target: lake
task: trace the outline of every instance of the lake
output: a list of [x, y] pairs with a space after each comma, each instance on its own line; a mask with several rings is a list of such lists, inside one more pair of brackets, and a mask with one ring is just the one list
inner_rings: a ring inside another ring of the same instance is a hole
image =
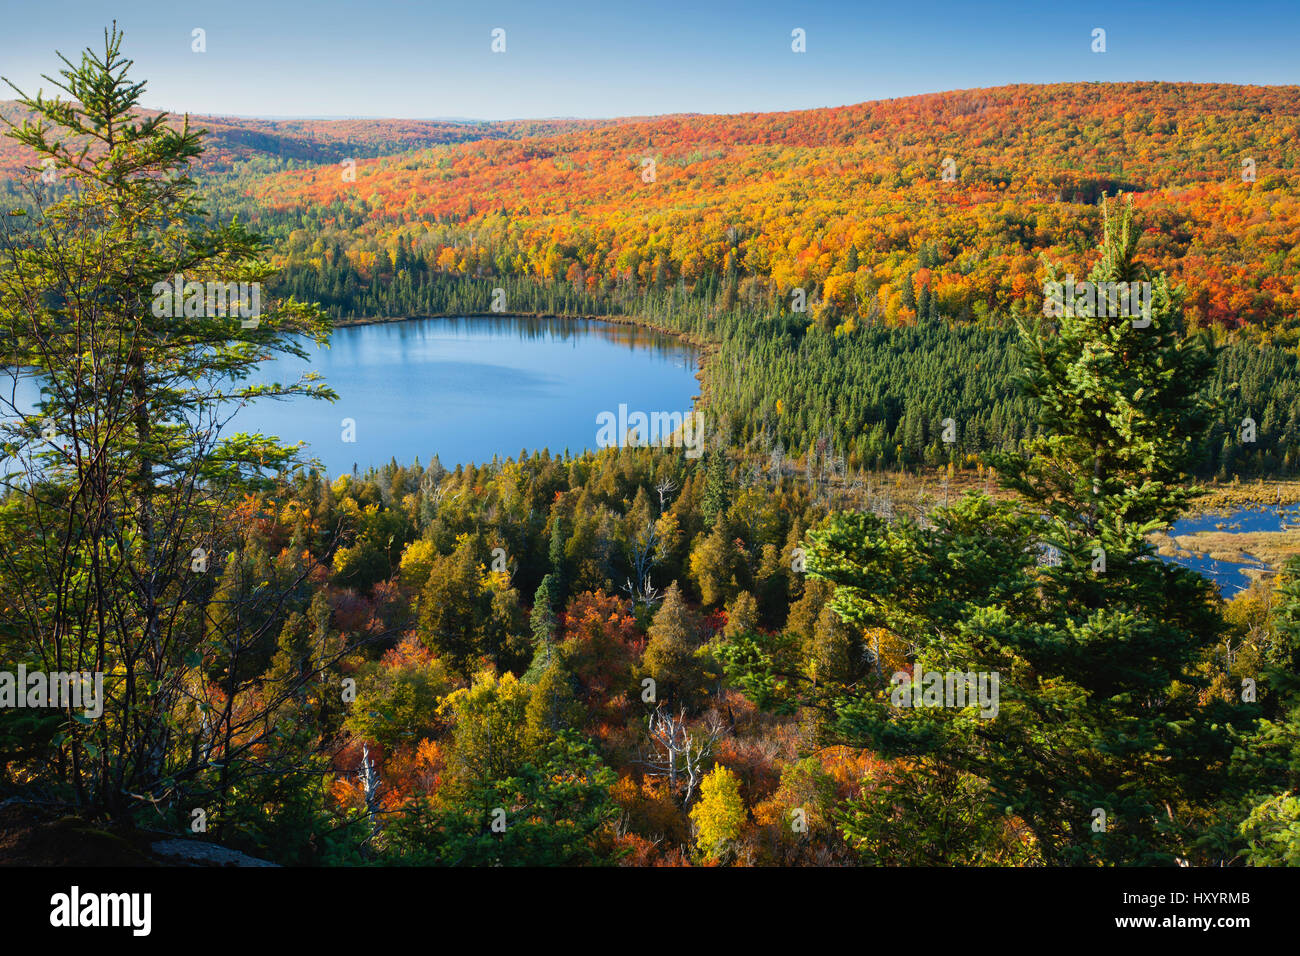
[[224, 432], [259, 431], [288, 443], [308, 442], [307, 454], [321, 460], [329, 476], [388, 463], [429, 462], [435, 454], [446, 467], [549, 448], [553, 454], [597, 448], [599, 413], [618, 413], [620, 405], [645, 412], [688, 412], [698, 388], [696, 351], [674, 337], [634, 326], [586, 320], [473, 317], [405, 320], [336, 328], [328, 348], [311, 348], [311, 363], [282, 359], [267, 363], [258, 378], [263, 381], [291, 381], [308, 368], [319, 373], [340, 398], [333, 403], [303, 399], [280, 402], [265, 399], [240, 410]]

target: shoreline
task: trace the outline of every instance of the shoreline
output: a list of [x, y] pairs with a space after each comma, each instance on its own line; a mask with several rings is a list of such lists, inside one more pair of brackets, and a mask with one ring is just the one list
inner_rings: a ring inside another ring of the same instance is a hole
[[[545, 320], [584, 321], [635, 327], [673, 338], [685, 343], [697, 353], [697, 368], [694, 375], [700, 387], [699, 394], [691, 398], [694, 406], [707, 405], [709, 364], [720, 348], [719, 344], [690, 333], [629, 315], [563, 314], [550, 312], [464, 312], [332, 319], [333, 329], [397, 323], [405, 321], [462, 318], [511, 318]], [[1257, 478], [1248, 481], [1204, 482], [1205, 494], [1193, 502], [1182, 517], [1206, 517], [1238, 509], [1300, 503], [1300, 478]], [[943, 468], [936, 468], [932, 475], [902, 470], [869, 473], [902, 488], [923, 493], [936, 490], [942, 481]], [[958, 494], [974, 485], [984, 486], [984, 479], [971, 472], [958, 472], [952, 494]], [[990, 489], [993, 498], [1005, 496], [995, 481]]]
[[1208, 482], [1204, 484], [1205, 494], [1191, 504], [1186, 515], [1208, 516], [1245, 508], [1273, 507], [1300, 503], [1300, 479], [1284, 478], [1258, 478], [1247, 482], [1230, 480], [1225, 482]]

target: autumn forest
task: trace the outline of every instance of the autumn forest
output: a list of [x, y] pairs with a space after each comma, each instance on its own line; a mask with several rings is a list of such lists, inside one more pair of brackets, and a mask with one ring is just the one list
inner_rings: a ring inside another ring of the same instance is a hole
[[[1200, 572], [1178, 522], [1224, 504], [1278, 507], [1300, 494], [1300, 86], [1138, 81], [1001, 85], [793, 111], [516, 120], [249, 119], [154, 110], [116, 26], [53, 74], [61, 89], [15, 89], [0, 107], [0, 341], [13, 385], [0, 400], [0, 859], [27, 865], [166, 865], [198, 857], [286, 866], [559, 867], [1300, 866], [1300, 550], [1283, 524], [1257, 571], [1230, 590]], [[256, 370], [363, 323], [490, 315], [631, 322], [688, 344], [699, 356], [700, 453], [628, 440], [612, 447], [504, 449], [489, 461], [408, 460], [332, 473], [299, 446], [227, 425], [230, 403], [340, 400], [327, 378], [263, 384]], [[261, 313], [159, 311], [157, 289], [181, 274], [202, 284], [258, 283]], [[1093, 299], [1052, 312], [1051, 290], [1069, 282], [1144, 291], [1133, 316]]]

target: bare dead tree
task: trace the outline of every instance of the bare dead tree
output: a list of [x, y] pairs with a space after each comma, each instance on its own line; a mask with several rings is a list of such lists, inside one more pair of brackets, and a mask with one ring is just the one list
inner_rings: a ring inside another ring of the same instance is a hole
[[648, 723], [648, 735], [654, 750], [641, 762], [649, 769], [647, 775], [653, 778], [667, 780], [671, 791], [675, 794], [682, 792], [682, 805], [687, 808], [693, 800], [716, 743], [726, 732], [725, 723], [716, 710], [709, 711], [702, 728], [693, 732], [688, 728], [684, 707], [680, 708], [675, 716], [667, 711], [662, 701], [651, 714]]
[[678, 488], [676, 481], [671, 478], [665, 478], [656, 484], [655, 489], [658, 495], [661, 514], [666, 507], [666, 501], [667, 497], [675, 493]]
[[370, 757], [367, 744], [363, 742], [362, 762], [358, 774], [362, 786], [364, 798], [371, 829], [368, 840], [372, 840], [380, 834], [380, 828], [378, 817], [380, 812], [379, 781], [378, 773]]
[[[425, 481], [432, 486], [427, 492], [428, 499], [436, 505], [440, 505], [448, 497], [449, 491], [449, 486], [441, 484], [436, 484], [429, 482], [426, 476]], [[455, 501], [461, 497], [461, 492], [451, 495], [450, 500]]]
[[635, 583], [631, 577], [627, 578], [622, 590], [629, 595], [634, 604], [639, 603], [648, 607], [659, 603], [662, 599], [662, 594], [659, 588], [653, 585], [649, 575]]
[[645, 525], [631, 540], [629, 557], [635, 576], [628, 579], [623, 589], [634, 602], [649, 605], [657, 603], [660, 598], [659, 589], [653, 586], [651, 579], [651, 571], [661, 558], [657, 527], [653, 521], [647, 521]]

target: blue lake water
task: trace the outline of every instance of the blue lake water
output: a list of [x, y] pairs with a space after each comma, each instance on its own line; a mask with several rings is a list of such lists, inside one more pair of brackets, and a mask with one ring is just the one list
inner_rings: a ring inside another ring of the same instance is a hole
[[[328, 348], [311, 349], [311, 363], [282, 359], [266, 364], [258, 378], [263, 381], [291, 381], [307, 369], [318, 372], [339, 397], [335, 403], [302, 399], [281, 402], [262, 400], [239, 411], [225, 433], [259, 431], [288, 443], [308, 442], [307, 454], [320, 460], [330, 476], [389, 462], [429, 462], [435, 454], [446, 467], [548, 448], [553, 453], [597, 448], [597, 414], [625, 405], [631, 410], [689, 412], [698, 389], [696, 352], [676, 338], [632, 326], [583, 320], [475, 317], [408, 320], [335, 329]], [[355, 421], [355, 442], [345, 442], [344, 418]]]
[[[1235, 509], [1219, 513], [1189, 516], [1174, 523], [1170, 532], [1173, 537], [1205, 531], [1254, 532], [1281, 532], [1286, 526], [1300, 523], [1300, 505], [1287, 504]], [[1250, 586], [1250, 580], [1242, 571], [1247, 568], [1265, 568], [1264, 563], [1253, 559], [1244, 564], [1215, 560], [1206, 555], [1195, 554], [1191, 557], [1170, 557], [1165, 559], [1196, 570], [1212, 579], [1226, 598]]]

